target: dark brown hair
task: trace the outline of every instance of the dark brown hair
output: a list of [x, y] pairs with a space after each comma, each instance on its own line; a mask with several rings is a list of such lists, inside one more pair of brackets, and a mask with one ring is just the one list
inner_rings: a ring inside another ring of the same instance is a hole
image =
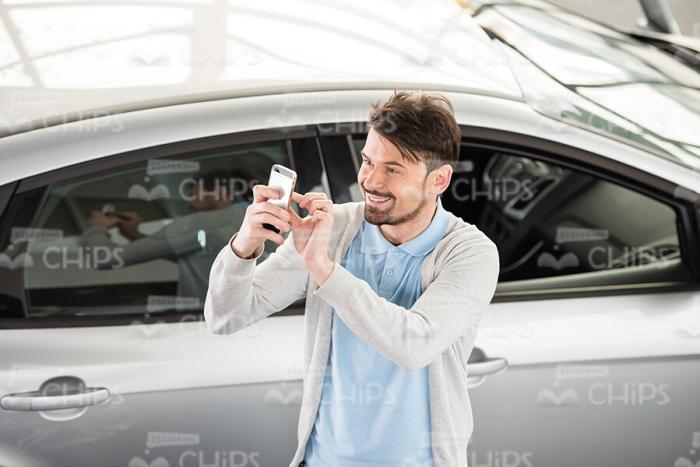
[[454, 117], [454, 108], [447, 98], [440, 94], [420, 91], [395, 91], [385, 103], [373, 102], [368, 125], [397, 147], [403, 158], [415, 162], [424, 162], [429, 172], [443, 164], [450, 164], [453, 168], [458, 159], [461, 137], [461, 131]]

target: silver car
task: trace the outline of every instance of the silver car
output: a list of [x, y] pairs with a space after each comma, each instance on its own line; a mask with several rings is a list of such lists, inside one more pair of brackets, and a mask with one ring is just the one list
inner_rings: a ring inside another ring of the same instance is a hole
[[[475, 430], [469, 446], [470, 467], [691, 466], [700, 460], [700, 78], [697, 72], [652, 46], [540, 2], [492, 2], [468, 9], [452, 2], [320, 2], [307, 0], [287, 2], [5, 2], [0, 8], [4, 23], [0, 88], [0, 466], [146, 466], [287, 466], [294, 452], [303, 374], [303, 302], [230, 335], [213, 335], [201, 315], [210, 264], [241, 221], [253, 185], [265, 181], [273, 163], [289, 166], [298, 172], [297, 191], [326, 191], [337, 204], [360, 199], [356, 176], [371, 104], [399, 88], [441, 91], [453, 103], [463, 138], [460, 160], [442, 204], [496, 241], [502, 261], [498, 290], [480, 325], [475, 348], [467, 349]], [[216, 202], [198, 203], [203, 192]]]

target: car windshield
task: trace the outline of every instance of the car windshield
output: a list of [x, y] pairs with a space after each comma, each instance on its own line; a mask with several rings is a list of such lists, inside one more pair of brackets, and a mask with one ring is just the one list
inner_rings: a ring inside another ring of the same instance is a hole
[[554, 118], [587, 127], [652, 151], [700, 170], [700, 134], [696, 130], [700, 125], [700, 74], [666, 53], [623, 34], [594, 22], [558, 9], [518, 4], [499, 4], [479, 10], [476, 20], [500, 43], [530, 105], [539, 112]]

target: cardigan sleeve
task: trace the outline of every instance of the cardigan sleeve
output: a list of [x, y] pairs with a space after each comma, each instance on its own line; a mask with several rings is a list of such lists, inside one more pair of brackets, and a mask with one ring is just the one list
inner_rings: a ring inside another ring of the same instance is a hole
[[282, 245], [258, 266], [256, 262], [262, 253], [262, 245], [255, 253], [253, 258], [245, 259], [238, 257], [230, 247], [235, 235], [219, 253], [210, 270], [209, 283], [204, 306], [204, 316], [208, 329], [215, 334], [231, 334], [289, 306], [297, 300], [305, 296], [309, 275], [294, 245], [291, 233]]
[[458, 247], [452, 248], [437, 275], [410, 309], [392, 303], [376, 294], [369, 284], [355, 276], [339, 264], [335, 264], [333, 271], [323, 285], [316, 288], [313, 293], [335, 309], [339, 317], [362, 339], [375, 348], [378, 352], [405, 369], [412, 370], [426, 366], [447, 349], [455, 340], [469, 333], [475, 333], [482, 313], [490, 303], [496, 288], [500, 268], [498, 251], [494, 243], [483, 234], [486, 241], [478, 241], [470, 245], [465, 241]]

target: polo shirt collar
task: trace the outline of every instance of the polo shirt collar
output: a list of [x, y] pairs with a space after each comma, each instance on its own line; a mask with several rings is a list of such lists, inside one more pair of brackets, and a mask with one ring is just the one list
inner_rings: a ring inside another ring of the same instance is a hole
[[361, 252], [369, 254], [378, 254], [385, 253], [393, 248], [398, 248], [411, 255], [416, 257], [423, 256], [431, 251], [443, 236], [449, 223], [450, 218], [449, 214], [443, 207], [439, 197], [436, 211], [431, 222], [419, 235], [408, 241], [395, 246], [388, 241], [381, 232], [378, 226], [363, 220], [361, 232], [362, 238], [362, 243]]

